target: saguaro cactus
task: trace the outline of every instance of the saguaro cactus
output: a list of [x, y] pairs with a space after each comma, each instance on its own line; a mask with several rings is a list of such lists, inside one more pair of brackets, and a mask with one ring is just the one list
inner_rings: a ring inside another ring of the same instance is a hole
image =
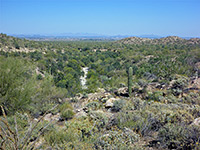
[[128, 71], [128, 93], [130, 97], [132, 92], [132, 89], [133, 81], [132, 83], [133, 70], [131, 66]]

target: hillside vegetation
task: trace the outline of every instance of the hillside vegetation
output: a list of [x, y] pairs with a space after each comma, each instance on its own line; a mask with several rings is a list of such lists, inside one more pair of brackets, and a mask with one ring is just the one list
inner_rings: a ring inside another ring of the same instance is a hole
[[[177, 37], [169, 37], [158, 39], [149, 39], [132, 37], [113, 42], [103, 41], [75, 41], [77, 42], [57, 41], [39, 42], [16, 38], [0, 33], [0, 102], [1, 108], [0, 115], [0, 149], [78, 149], [111, 149], [115, 150], [122, 149], [139, 149], [174, 149], [185, 150], [200, 149], [200, 39], [196, 38], [187, 40]], [[86, 84], [87, 88], [82, 88], [80, 78], [85, 74], [81, 69], [88, 66], [87, 80]]]
[[123, 39], [119, 41], [118, 42], [118, 43], [129, 44], [139, 44], [139, 45], [144, 44], [148, 44], [152, 45], [150, 44], [157, 45], [188, 45], [192, 46], [196, 45], [199, 46], [200, 44], [200, 39], [198, 38], [192, 38], [188, 40], [180, 38], [181, 37], [173, 36], [168, 36], [168, 37], [157, 39], [141, 38], [135, 37], [131, 37]]

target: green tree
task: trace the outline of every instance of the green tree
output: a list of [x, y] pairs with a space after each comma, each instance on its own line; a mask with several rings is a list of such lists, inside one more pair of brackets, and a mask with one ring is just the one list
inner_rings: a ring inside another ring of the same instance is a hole
[[9, 113], [13, 113], [18, 110], [22, 110], [26, 109], [27, 105], [30, 104], [31, 100], [31, 96], [33, 95], [34, 91], [34, 82], [31, 71], [34, 68], [30, 64], [22, 60], [14, 58], [6, 58], [0, 57], [0, 99], [1, 99], [0, 103]]

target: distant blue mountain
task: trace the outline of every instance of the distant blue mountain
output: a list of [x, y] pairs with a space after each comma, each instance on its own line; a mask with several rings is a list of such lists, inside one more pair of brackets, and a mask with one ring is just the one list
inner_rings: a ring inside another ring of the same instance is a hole
[[160, 36], [152, 34], [147, 35], [149, 34], [145, 35], [141, 35], [137, 37], [144, 38], [148, 38], [153, 39], [162, 38], [162, 36]]
[[[20, 38], [35, 39], [66, 39], [75, 38], [80, 39], [84, 38], [89, 39], [110, 39], [117, 40], [129, 37], [136, 37], [145, 38], [156, 39], [164, 37], [162, 36], [152, 34], [138, 35], [140, 36], [134, 35], [107, 35], [92, 33], [58, 33], [60, 34], [56, 33], [54, 34], [10, 34], [8, 35]], [[181, 37], [185, 39], [189, 39], [192, 37]]]

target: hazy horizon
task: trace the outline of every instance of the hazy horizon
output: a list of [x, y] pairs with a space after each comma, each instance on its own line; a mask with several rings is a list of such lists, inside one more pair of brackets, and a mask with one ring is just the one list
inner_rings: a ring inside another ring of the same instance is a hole
[[114, 0], [60, 0], [0, 0], [0, 33], [32, 35], [38, 34], [43, 35], [64, 34], [68, 33], [75, 34], [81, 33], [88, 34], [96, 34], [112, 36], [115, 35], [133, 35], [137, 36], [148, 35], [154, 35], [163, 37], [168, 36], [193, 37], [200, 37], [200, 32], [199, 28], [200, 24], [199, 16], [200, 12], [199, 5], [200, 7], [200, 1], [196, 0], [148, 0]]
[[96, 38], [100, 37], [99, 38], [103, 37], [101, 38], [108, 38], [117, 37], [121, 38], [132, 37], [149, 38], [162, 38], [172, 36], [177, 36], [181, 38], [187, 38], [185, 39], [192, 38], [200, 38], [200, 36], [186, 36], [170, 35], [166, 35], [160, 36], [162, 35], [148, 34], [134, 35], [113, 34], [114, 35], [109, 34], [105, 34], [89, 33], [56, 33], [38, 34], [40, 33], [36, 34], [16, 34], [8, 33], [4, 33], [2, 34], [7, 34], [9, 36], [19, 37], [23, 37], [27, 38], [28, 37], [32, 37], [39, 38], [40, 36], [43, 37], [53, 37], [57, 38], [56, 37], [60, 38], [64, 37], [63, 38], [67, 37], [76, 38], [92, 38], [92, 37]]

